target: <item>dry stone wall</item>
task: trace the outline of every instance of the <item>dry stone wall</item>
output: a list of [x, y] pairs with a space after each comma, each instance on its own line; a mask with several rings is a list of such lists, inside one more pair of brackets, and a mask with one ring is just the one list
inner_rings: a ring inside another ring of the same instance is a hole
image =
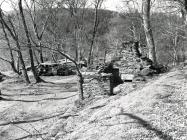
[[104, 75], [98, 75], [88, 76], [84, 76], [85, 78], [85, 83], [83, 85], [84, 91], [84, 95], [87, 99], [88, 98], [98, 95], [109, 95], [113, 94], [112, 77], [112, 75], [110, 74], [106, 74]]
[[136, 73], [140, 70], [140, 65], [141, 67], [140, 62], [141, 62], [140, 58], [136, 57], [133, 52], [132, 52], [129, 50], [123, 50], [122, 53], [121, 63], [120, 70], [121, 73], [131, 74], [135, 74]]

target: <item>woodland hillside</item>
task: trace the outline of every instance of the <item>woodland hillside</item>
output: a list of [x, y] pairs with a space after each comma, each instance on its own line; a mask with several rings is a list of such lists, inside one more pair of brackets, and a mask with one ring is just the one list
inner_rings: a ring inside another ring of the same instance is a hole
[[[51, 11], [51, 15], [48, 15], [48, 11], [44, 10], [36, 11], [36, 22], [38, 28], [42, 27], [42, 23], [45, 21], [46, 15], [48, 18], [46, 28], [44, 32], [44, 36], [42, 40], [42, 44], [52, 48], [58, 46], [74, 58], [78, 60], [87, 59], [88, 57], [89, 48], [93, 31], [94, 15], [94, 9], [87, 9], [78, 8], [76, 17], [71, 16], [68, 10], [64, 8], [52, 8]], [[103, 58], [107, 55], [112, 56], [119, 55], [113, 50], [119, 50], [122, 46], [123, 42], [134, 41], [139, 41], [142, 46], [146, 49], [146, 38], [145, 36], [140, 13], [138, 11], [132, 12], [128, 12], [120, 13], [107, 10], [102, 10], [98, 9], [98, 15], [99, 23], [96, 35], [94, 46], [94, 58]], [[183, 20], [178, 15], [165, 13], [166, 12], [157, 12], [152, 14], [151, 18], [151, 22], [154, 39], [157, 50], [158, 62], [162, 64], [168, 65], [172, 65], [176, 61], [174, 57], [176, 48], [179, 63], [180, 62], [184, 61], [186, 52], [185, 44], [186, 40], [183, 36], [185, 32], [183, 25]], [[57, 53], [49, 51], [44, 49], [43, 56], [44, 61], [55, 61], [64, 58]], [[1, 29], [1, 56], [8, 58], [8, 51], [6, 46], [6, 42], [3, 38], [3, 32]], [[2, 61], [1, 62], [2, 66], [1, 69], [4, 70], [10, 68], [8, 64]], [[16, 16], [14, 12], [10, 12], [9, 16], [18, 23]], [[29, 15], [27, 19], [28, 21], [28, 25], [32, 34], [34, 34], [32, 30], [32, 26]], [[29, 57], [27, 57], [27, 51], [23, 49], [24, 54], [27, 65], [29, 65]], [[75, 45], [75, 26], [80, 26], [76, 34], [77, 41]], [[35, 61], [39, 61], [39, 56], [35, 56], [37, 57]], [[79, 52], [77, 52], [77, 44], [79, 48]], [[84, 16], [83, 19], [79, 20], [81, 16]], [[28, 12], [25, 11], [26, 17], [27, 17]], [[37, 48], [35, 51], [37, 55], [38, 53]], [[51, 41], [55, 39], [57, 40], [55, 42]], [[36, 39], [34, 35], [32, 39]], [[177, 42], [174, 41], [178, 38]]]
[[[187, 140], [187, 134], [187, 59], [187, 0], [123, 0], [118, 10], [112, 11], [104, 8], [105, 0], [0, 0], [0, 140]], [[11, 8], [11, 11], [6, 11], [7, 6]]]

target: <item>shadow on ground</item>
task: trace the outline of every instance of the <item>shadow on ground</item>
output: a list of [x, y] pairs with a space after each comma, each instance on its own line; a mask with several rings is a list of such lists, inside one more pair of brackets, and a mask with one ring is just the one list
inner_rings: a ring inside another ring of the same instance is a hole
[[136, 120], [139, 125], [140, 123], [140, 125], [148, 130], [153, 131], [160, 139], [167, 140], [174, 140], [172, 137], [166, 134], [160, 130], [156, 128], [153, 127], [150, 123], [139, 117], [135, 115], [128, 113], [122, 113], [119, 115], [124, 115], [130, 117], [132, 119]]
[[74, 97], [75, 96], [77, 96], [77, 94], [74, 94], [74, 95], [66, 97], [60, 98], [47, 98], [40, 100], [21, 100], [6, 98], [0, 97], [0, 101], [10, 101], [23, 102], [38, 102], [48, 100], [62, 100]]
[[66, 118], [64, 119], [66, 119], [71, 116], [78, 116], [75, 114], [71, 115], [73, 114], [69, 115], [64, 115], [68, 109], [66, 109], [66, 110], [60, 113], [53, 115], [40, 118], [36, 118], [31, 120], [15, 121], [2, 123], [1, 122], [0, 126], [5, 126], [9, 125], [13, 124], [11, 125], [19, 124], [23, 124], [32, 123], [40, 121], [42, 121], [54, 118], [58, 117], [62, 119]]
[[20, 138], [14, 139], [17, 140], [23, 140], [29, 138], [37, 138], [35, 139], [40, 138], [44, 139], [42, 137], [42, 136], [47, 134], [48, 133], [43, 133], [41, 134], [30, 134], [26, 136], [24, 136]]

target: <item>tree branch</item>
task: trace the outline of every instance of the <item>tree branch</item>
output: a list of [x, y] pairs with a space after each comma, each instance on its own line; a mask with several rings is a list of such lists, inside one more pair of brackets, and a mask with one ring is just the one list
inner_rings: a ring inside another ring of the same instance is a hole
[[6, 62], [10, 63], [12, 62], [4, 58], [0, 57], [0, 60], [2, 60]]

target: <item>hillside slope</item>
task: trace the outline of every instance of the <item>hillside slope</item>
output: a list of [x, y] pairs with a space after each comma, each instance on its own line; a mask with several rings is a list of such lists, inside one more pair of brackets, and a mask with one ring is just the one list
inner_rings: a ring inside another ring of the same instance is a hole
[[[77, 110], [74, 105], [74, 101], [78, 98], [77, 94], [76, 83], [72, 83], [76, 81], [75, 77], [46, 77], [45, 81], [52, 81], [48, 83], [42, 83], [34, 85], [25, 86], [24, 82], [19, 80], [9, 79], [1, 83], [0, 86], [2, 93], [0, 103], [0, 140], [163, 140], [187, 140], [187, 68], [183, 69], [178, 69], [162, 75], [155, 79], [147, 83], [142, 87], [130, 91], [127, 95], [123, 93], [110, 97], [97, 96], [91, 103], [82, 108]], [[123, 83], [122, 87], [128, 87], [127, 83]]]
[[186, 68], [182, 70], [176, 70], [162, 76], [156, 80], [146, 84], [142, 89], [132, 92], [125, 96], [119, 97], [112, 97], [108, 99], [103, 99], [84, 109], [75, 117], [71, 117], [66, 120], [62, 122], [60, 132], [57, 133], [55, 139], [71, 140], [75, 140], [79, 139], [84, 140], [143, 140], [161, 140], [159, 139], [168, 140], [187, 140], [187, 68]]

